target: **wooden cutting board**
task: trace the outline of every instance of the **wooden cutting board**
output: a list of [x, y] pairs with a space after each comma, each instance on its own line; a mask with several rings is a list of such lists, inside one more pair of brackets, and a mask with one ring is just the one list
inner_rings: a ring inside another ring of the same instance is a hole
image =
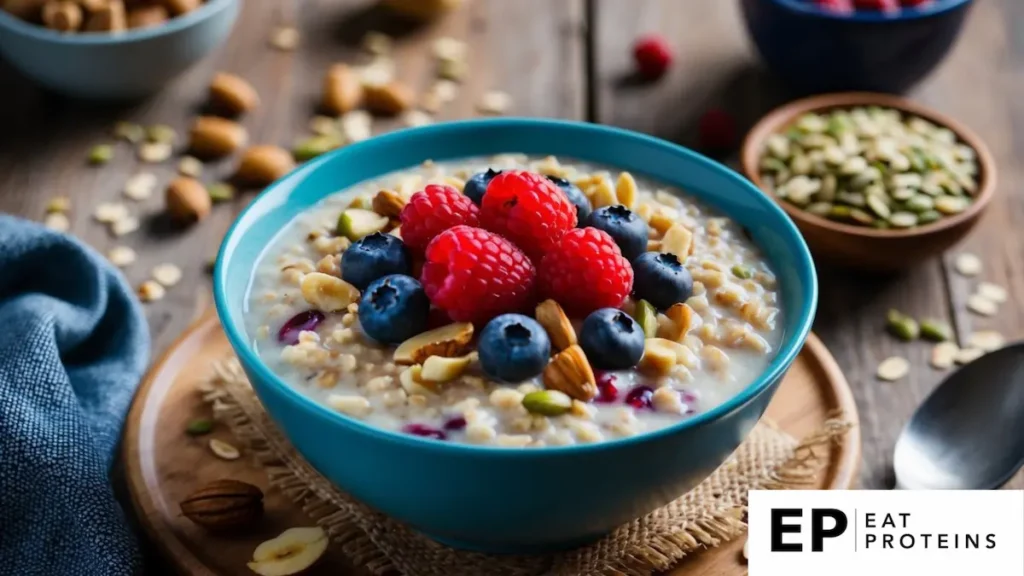
[[[270, 489], [265, 472], [247, 457], [232, 461], [219, 460], [205, 447], [212, 436], [234, 443], [228, 429], [218, 425], [210, 435], [193, 438], [183, 433], [188, 421], [210, 414], [194, 386], [208, 374], [212, 363], [230, 353], [230, 347], [213, 313], [194, 323], [150, 370], [135, 398], [126, 427], [123, 455], [134, 507], [140, 521], [171, 564], [187, 575], [253, 575], [246, 566], [255, 546], [288, 528], [312, 524], [303, 512], [279, 491]], [[830, 450], [828, 462], [817, 478], [817, 489], [845, 489], [853, 487], [860, 459], [860, 440], [856, 407], [848, 385], [830, 353], [815, 335], [811, 335], [767, 410], [767, 418], [794, 437], [801, 438], [818, 429], [829, 415], [841, 410], [847, 420], [855, 424]], [[244, 535], [213, 536], [181, 516], [177, 503], [198, 486], [222, 477], [238, 478], [260, 487], [265, 493], [265, 516], [260, 525]], [[747, 572], [741, 553], [743, 538], [732, 543], [691, 555], [666, 576], [741, 576]], [[308, 575], [368, 576], [368, 572], [348, 562], [338, 547], [332, 547]]]

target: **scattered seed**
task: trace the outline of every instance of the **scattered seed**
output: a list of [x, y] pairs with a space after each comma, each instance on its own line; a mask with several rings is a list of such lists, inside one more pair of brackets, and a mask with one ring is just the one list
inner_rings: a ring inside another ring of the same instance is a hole
[[204, 435], [208, 433], [213, 429], [214, 423], [211, 419], [196, 419], [189, 422], [186, 427], [186, 433], [192, 436]]
[[946, 370], [952, 367], [956, 357], [960, 351], [959, 347], [953, 342], [946, 341], [937, 344], [932, 348], [930, 362], [931, 366], [937, 369]]
[[893, 309], [888, 311], [887, 318], [887, 328], [892, 334], [905, 341], [911, 341], [917, 339], [920, 333], [920, 329], [917, 322], [913, 318], [903, 315], [898, 311]]
[[301, 141], [293, 148], [292, 153], [296, 160], [302, 162], [307, 161], [339, 147], [342, 143], [341, 138], [336, 135], [331, 136], [314, 136]]
[[431, 90], [439, 99], [443, 103], [448, 103], [453, 101], [457, 98], [459, 85], [455, 82], [450, 80], [441, 79], [434, 83]]
[[999, 332], [992, 330], [973, 332], [968, 339], [968, 347], [980, 349], [986, 352], [990, 352], [999, 349], [1005, 345], [1005, 337]]
[[131, 200], [140, 201], [147, 199], [151, 197], [157, 185], [157, 179], [154, 174], [146, 172], [141, 172], [130, 177], [126, 182], [122, 193]]
[[152, 302], [162, 299], [166, 293], [165, 288], [157, 282], [152, 280], [146, 280], [138, 287], [138, 295], [141, 301], [145, 303]]
[[94, 217], [98, 222], [110, 224], [128, 217], [129, 213], [127, 206], [121, 203], [101, 203], [95, 207]]
[[59, 232], [67, 232], [70, 228], [70, 222], [67, 216], [61, 212], [52, 212], [45, 217], [43, 224], [46, 228]]
[[403, 113], [401, 117], [401, 121], [405, 126], [414, 127], [428, 125], [433, 123], [433, 118], [428, 114], [420, 110], [416, 110], [409, 110]]
[[149, 142], [156, 143], [173, 144], [177, 138], [177, 132], [171, 127], [164, 124], [156, 124], [146, 128], [146, 138]]
[[235, 196], [235, 188], [227, 183], [221, 182], [209, 185], [207, 189], [210, 199], [214, 202], [222, 202], [232, 200]]
[[125, 246], [116, 246], [107, 252], [107, 258], [111, 263], [120, 268], [126, 267], [135, 262], [136, 258], [136, 253], [132, 248]]
[[111, 233], [118, 237], [126, 235], [139, 229], [141, 224], [137, 217], [128, 216], [111, 223], [110, 228]]
[[434, 41], [433, 46], [433, 53], [436, 59], [443, 61], [460, 61], [465, 60], [467, 53], [467, 44], [460, 40], [450, 37], [441, 37]]
[[961, 253], [957, 258], [955, 262], [955, 268], [961, 275], [968, 276], [976, 276], [982, 271], [982, 261], [975, 255], [971, 253]]
[[1007, 301], [1008, 297], [1007, 290], [1001, 286], [988, 282], [981, 282], [977, 287], [976, 293], [993, 302], [998, 303], [1003, 303]]
[[91, 164], [98, 165], [104, 164], [108, 162], [113, 158], [114, 152], [113, 147], [109, 145], [104, 144], [102, 145], [96, 145], [89, 151], [88, 160]]
[[216, 439], [211, 439], [209, 442], [209, 447], [214, 454], [220, 458], [226, 460], [234, 460], [240, 458], [240, 453], [238, 449], [229, 443]]
[[880, 363], [877, 369], [877, 377], [882, 380], [889, 381], [895, 381], [900, 379], [907, 375], [910, 367], [909, 363], [905, 358], [894, 356], [886, 359]]
[[310, 120], [309, 129], [315, 134], [321, 136], [338, 136], [340, 133], [340, 127], [337, 120], [333, 118], [325, 116], [315, 116]]
[[991, 300], [979, 294], [974, 294], [967, 299], [967, 308], [974, 313], [984, 316], [992, 316], [996, 314], [998, 310], [997, 304]]
[[979, 348], [964, 348], [958, 352], [955, 358], [956, 364], [963, 365], [970, 363], [984, 355], [985, 351]]
[[920, 322], [920, 334], [923, 338], [937, 342], [949, 341], [952, 337], [952, 331], [950, 326], [943, 322], [933, 319], [925, 319]]
[[385, 57], [379, 57], [369, 64], [358, 69], [360, 81], [364, 86], [383, 86], [388, 84], [394, 80], [395, 76], [395, 64], [392, 59]]
[[484, 114], [500, 115], [506, 112], [511, 105], [511, 98], [509, 94], [499, 91], [490, 91], [486, 92], [477, 106], [478, 111]]
[[748, 279], [753, 278], [754, 274], [754, 270], [750, 267], [745, 265], [737, 264], [732, 266], [731, 271], [734, 276], [741, 279]]
[[363, 110], [354, 110], [343, 115], [340, 121], [343, 137], [350, 142], [356, 142], [367, 139], [372, 136], [372, 116], [367, 112]]
[[71, 202], [69, 198], [65, 196], [58, 196], [50, 199], [47, 204], [45, 209], [46, 213], [65, 213], [71, 210]]
[[141, 160], [148, 163], [159, 163], [167, 160], [173, 154], [173, 148], [169, 143], [163, 142], [147, 142], [140, 145], [138, 149], [138, 155]]
[[182, 270], [174, 264], [166, 263], [154, 267], [152, 271], [152, 278], [165, 287], [171, 287], [178, 283], [182, 277]]
[[371, 54], [379, 56], [391, 54], [393, 42], [391, 37], [380, 32], [374, 31], [370, 31], [365, 34], [362, 41], [362, 46], [364, 50]]
[[182, 175], [194, 178], [198, 178], [201, 176], [203, 169], [203, 164], [199, 159], [192, 156], [185, 156], [180, 159], [178, 166], [178, 172]]
[[123, 121], [115, 124], [114, 131], [114, 135], [119, 138], [134, 144], [141, 142], [145, 137], [145, 130], [141, 125], [130, 122]]
[[293, 51], [297, 48], [300, 41], [300, 34], [297, 28], [290, 26], [278, 26], [272, 33], [270, 39], [270, 44], [275, 48], [281, 51]]

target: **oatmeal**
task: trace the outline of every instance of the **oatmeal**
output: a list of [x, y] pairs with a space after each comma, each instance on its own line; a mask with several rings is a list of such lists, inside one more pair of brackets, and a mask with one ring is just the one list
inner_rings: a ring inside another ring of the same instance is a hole
[[657, 430], [718, 406], [750, 384], [769, 365], [782, 336], [775, 274], [738, 225], [681, 192], [628, 173], [580, 162], [512, 155], [423, 164], [339, 191], [301, 214], [278, 234], [255, 268], [247, 297], [247, 322], [258, 355], [280, 378], [333, 410], [381, 428], [446, 441], [510, 447], [537, 447], [599, 442]]

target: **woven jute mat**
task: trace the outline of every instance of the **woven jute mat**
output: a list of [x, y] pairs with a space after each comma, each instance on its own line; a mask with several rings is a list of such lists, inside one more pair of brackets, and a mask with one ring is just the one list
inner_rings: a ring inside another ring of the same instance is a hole
[[668, 569], [692, 552], [720, 545], [746, 532], [745, 517], [748, 490], [807, 487], [826, 462], [820, 449], [842, 435], [849, 426], [838, 417], [828, 420], [820, 431], [799, 441], [762, 420], [746, 440], [723, 465], [697, 487], [667, 505], [621, 527], [591, 546], [561, 553], [532, 556], [497, 556], [450, 549], [367, 507], [333, 486], [299, 455], [267, 415], [234, 357], [215, 364], [205, 398], [212, 406], [215, 416], [227, 425], [244, 448], [254, 454], [267, 473], [271, 485], [281, 490], [331, 535], [332, 540], [354, 562], [379, 575], [399, 573], [408, 576], [550, 576], [609, 575], [645, 576]]

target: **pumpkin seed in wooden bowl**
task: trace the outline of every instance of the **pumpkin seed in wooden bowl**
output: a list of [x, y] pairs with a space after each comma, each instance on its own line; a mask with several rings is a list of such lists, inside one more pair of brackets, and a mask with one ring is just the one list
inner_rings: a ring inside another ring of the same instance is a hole
[[996, 177], [994, 163], [983, 141], [955, 120], [908, 100], [894, 96], [869, 93], [835, 93], [796, 101], [771, 111], [748, 134], [741, 153], [745, 175], [776, 200], [795, 221], [815, 255], [836, 264], [871, 271], [893, 271], [908, 267], [939, 254], [957, 242], [974, 226], [994, 193]]

